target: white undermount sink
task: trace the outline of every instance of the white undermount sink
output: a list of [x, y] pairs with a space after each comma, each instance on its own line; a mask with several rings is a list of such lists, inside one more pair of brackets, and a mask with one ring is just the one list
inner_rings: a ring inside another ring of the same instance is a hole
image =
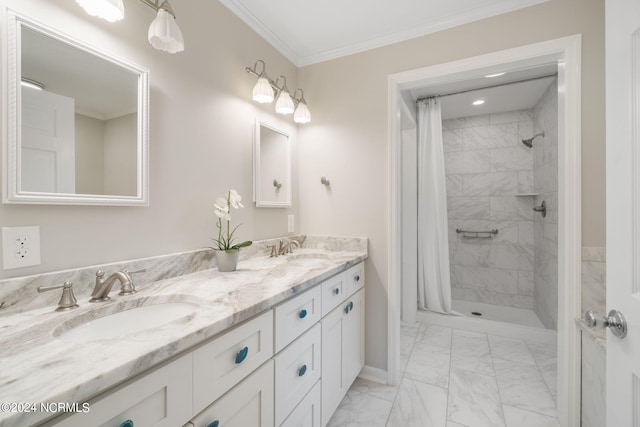
[[309, 253], [295, 254], [287, 256], [287, 262], [295, 263], [299, 265], [306, 266], [324, 262], [326, 262], [331, 258], [325, 254]]
[[141, 306], [120, 311], [80, 323], [76, 326], [64, 327], [58, 331], [53, 332], [57, 339], [73, 342], [87, 342], [105, 339], [112, 339], [158, 327], [193, 314], [200, 306], [189, 302], [166, 302]]

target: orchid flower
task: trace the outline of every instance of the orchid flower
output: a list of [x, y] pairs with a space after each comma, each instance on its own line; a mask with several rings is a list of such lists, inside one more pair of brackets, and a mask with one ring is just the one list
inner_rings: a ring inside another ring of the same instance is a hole
[[[228, 190], [226, 197], [218, 197], [215, 201], [214, 206], [215, 208], [214, 213], [218, 218], [216, 224], [218, 231], [218, 239], [212, 239], [216, 244], [217, 247], [213, 249], [228, 251], [237, 250], [243, 247], [251, 246], [252, 242], [248, 241], [236, 244], [233, 244], [233, 237], [239, 225], [231, 230], [230, 224], [231, 218], [231, 208], [238, 209], [244, 207], [241, 202], [242, 197], [234, 190]], [[223, 229], [222, 220], [226, 220], [226, 233], [223, 234]]]

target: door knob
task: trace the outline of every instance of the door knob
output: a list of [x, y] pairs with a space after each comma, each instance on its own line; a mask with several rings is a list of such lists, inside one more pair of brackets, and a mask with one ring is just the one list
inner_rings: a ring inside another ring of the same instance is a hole
[[584, 317], [588, 327], [593, 328], [610, 328], [614, 335], [619, 338], [624, 338], [627, 333], [627, 324], [623, 314], [616, 310], [610, 310], [610, 311], [606, 318], [599, 317], [592, 311], [590, 310], [585, 312]]

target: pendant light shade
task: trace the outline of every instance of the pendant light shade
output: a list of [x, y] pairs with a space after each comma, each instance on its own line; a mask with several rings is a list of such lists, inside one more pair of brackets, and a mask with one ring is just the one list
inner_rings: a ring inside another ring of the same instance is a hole
[[274, 92], [272, 87], [267, 78], [261, 75], [258, 79], [256, 83], [253, 88], [253, 100], [259, 103], [269, 103], [273, 102], [274, 98]]
[[310, 111], [309, 110], [304, 99], [299, 102], [294, 114], [294, 122], [303, 124], [304, 123], [309, 123], [311, 119]]
[[124, 9], [123, 0], [75, 0], [89, 15], [98, 17], [107, 21], [112, 22], [118, 21], [124, 19]]
[[158, 10], [156, 18], [151, 24], [148, 31], [148, 39], [150, 43], [154, 48], [171, 53], [176, 53], [184, 50], [184, 41], [182, 33], [176, 22], [174, 15], [167, 1], [165, 1]]
[[286, 89], [281, 90], [275, 105], [275, 109], [277, 113], [285, 115], [290, 114], [294, 112], [294, 104], [292, 99], [289, 93]]

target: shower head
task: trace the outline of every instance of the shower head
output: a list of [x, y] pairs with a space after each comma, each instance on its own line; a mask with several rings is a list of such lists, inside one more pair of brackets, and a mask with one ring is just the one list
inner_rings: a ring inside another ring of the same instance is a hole
[[524, 145], [530, 148], [532, 148], [533, 142], [533, 140], [539, 136], [545, 137], [545, 133], [544, 131], [540, 133], [539, 133], [528, 139], [523, 139], [522, 142]]

